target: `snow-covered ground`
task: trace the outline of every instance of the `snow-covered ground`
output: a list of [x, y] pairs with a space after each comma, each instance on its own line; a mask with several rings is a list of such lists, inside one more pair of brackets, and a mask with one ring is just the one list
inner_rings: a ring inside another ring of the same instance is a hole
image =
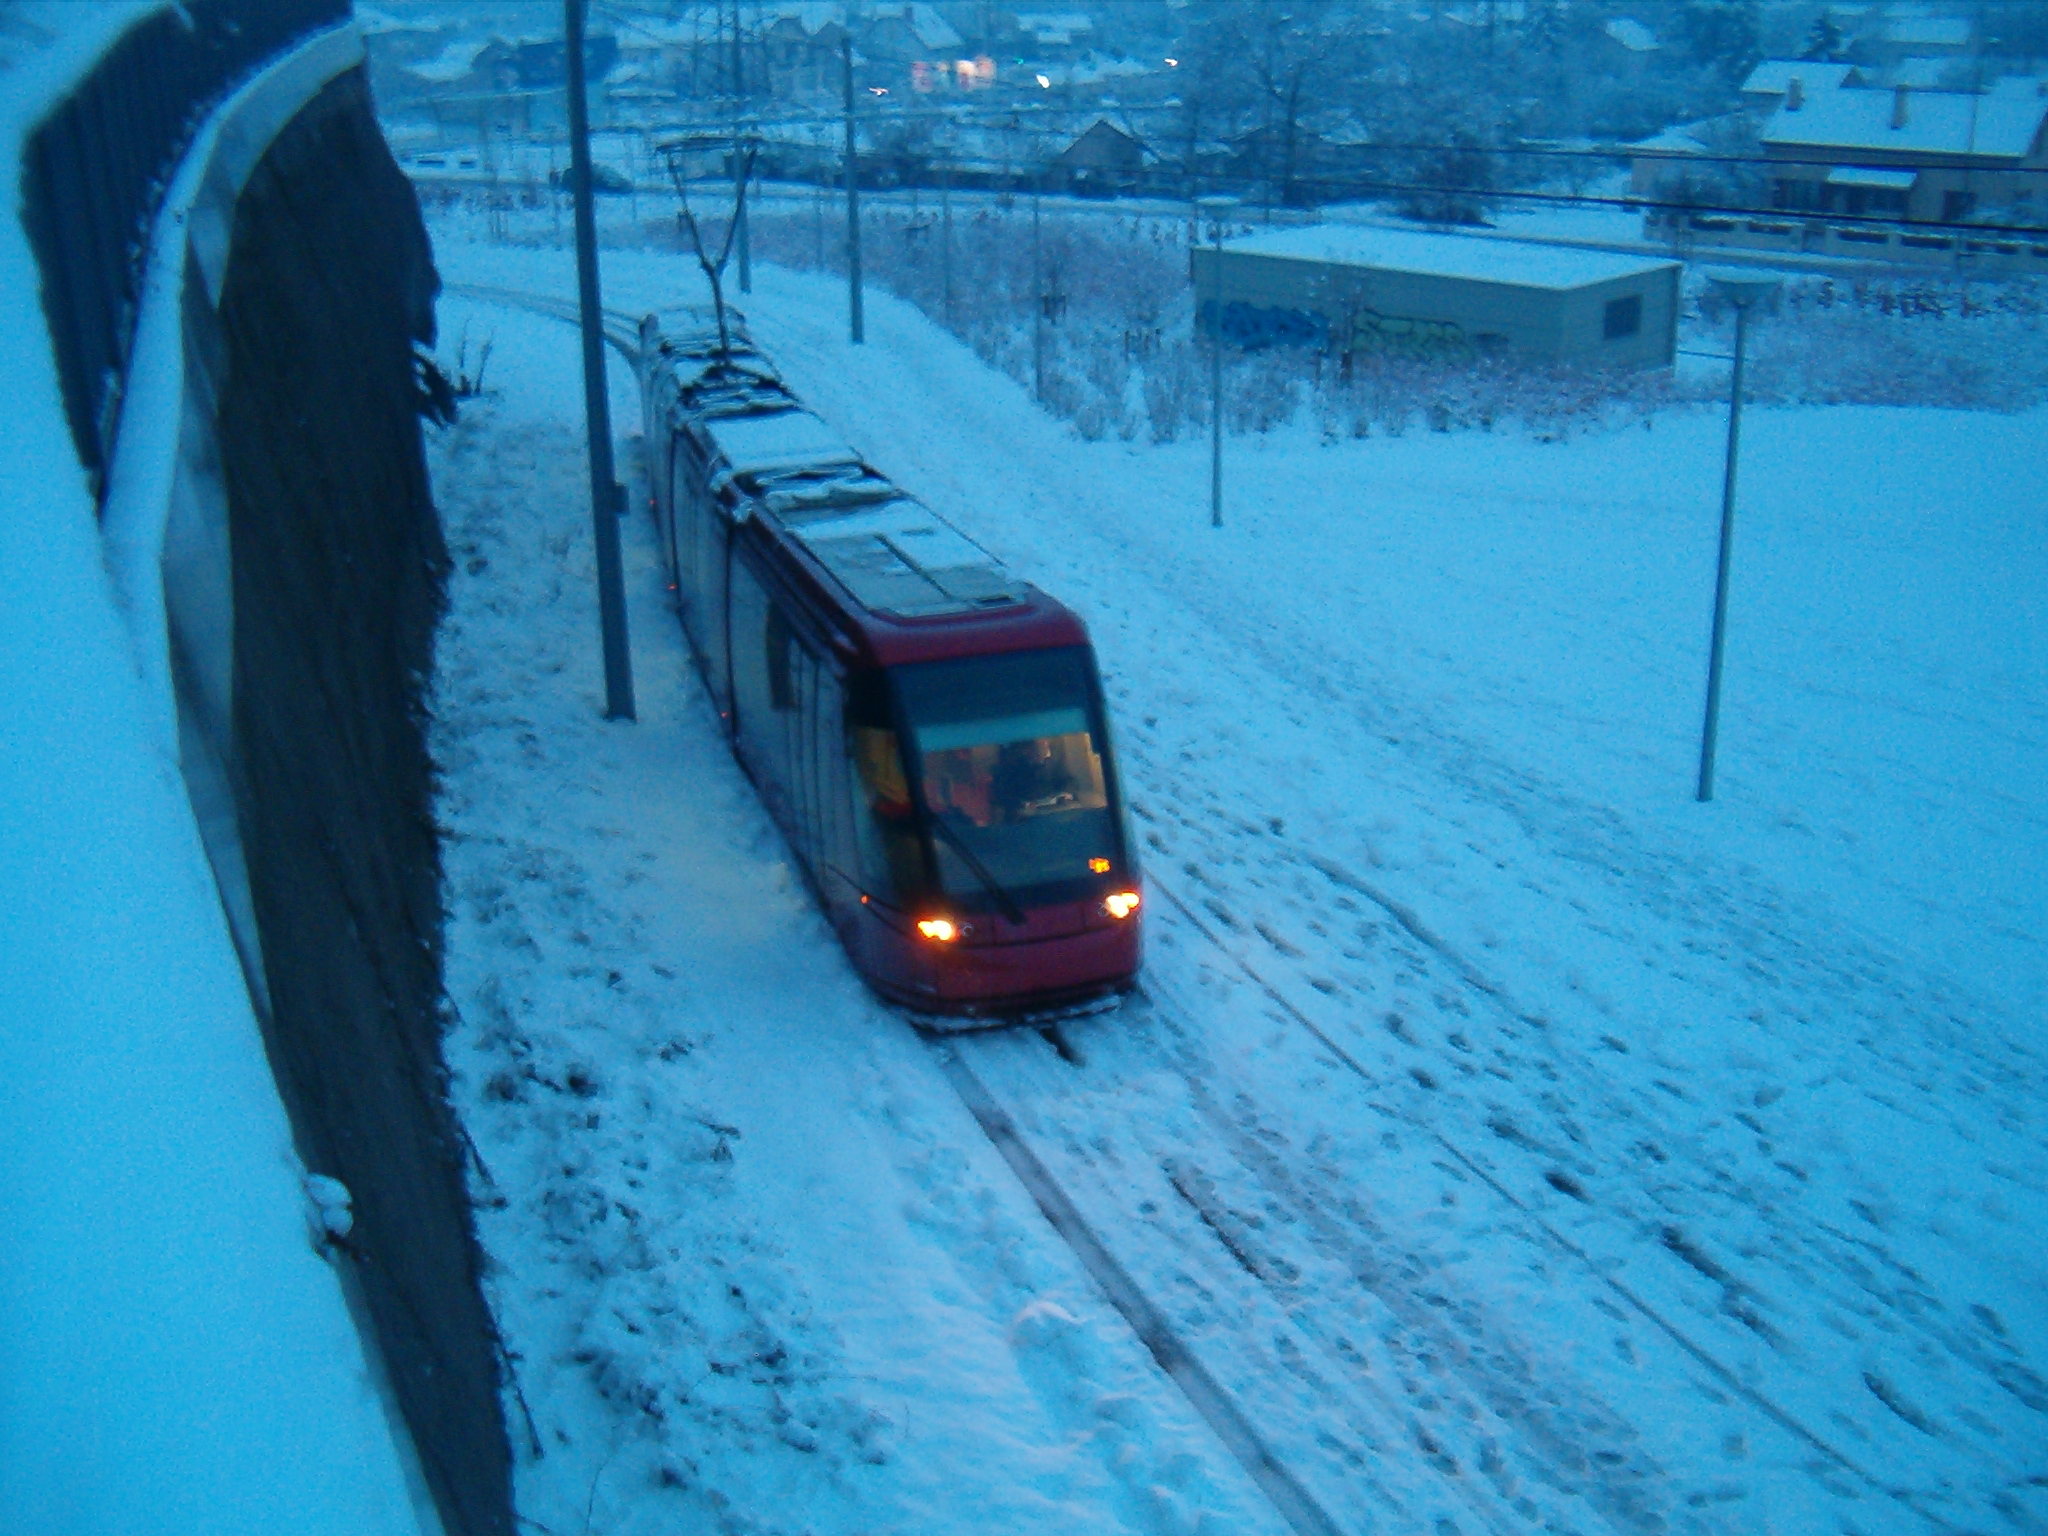
[[[1717, 802], [1692, 801], [1724, 424], [1710, 411], [1553, 444], [1480, 432], [1322, 445], [1305, 431], [1227, 445], [1228, 526], [1207, 528], [1206, 445], [1083, 444], [913, 310], [871, 290], [866, 348], [846, 345], [842, 287], [764, 268], [748, 307], [754, 334], [803, 395], [874, 461], [1089, 619], [1101, 656], [1153, 895], [1145, 995], [1114, 1015], [1067, 1026], [1064, 1053], [1029, 1031], [960, 1043], [964, 1064], [1310, 1500], [1342, 1531], [2039, 1529], [2048, 1523], [2048, 1318], [2037, 1255], [2048, 1203], [2042, 1112], [2048, 702], [2043, 419], [1919, 411], [1755, 410], [1747, 418]], [[492, 337], [491, 389], [434, 448], [435, 481], [459, 566], [438, 678], [457, 1100], [479, 1149], [492, 1286], [519, 1369], [523, 1512], [557, 1532], [666, 1530], [687, 1519], [735, 1531], [1285, 1530], [1279, 1516], [1061, 1244], [953, 1092], [947, 1061], [859, 988], [722, 742], [685, 661], [642, 515], [625, 523], [640, 723], [602, 723], [574, 333], [520, 311], [445, 299], [444, 334]], [[468, 244], [450, 223], [437, 249], [447, 279], [554, 295], [574, 292], [568, 255]], [[608, 251], [605, 302], [626, 310], [695, 300], [696, 278], [672, 256]], [[614, 363], [612, 413], [623, 440], [638, 426], [630, 375]]]

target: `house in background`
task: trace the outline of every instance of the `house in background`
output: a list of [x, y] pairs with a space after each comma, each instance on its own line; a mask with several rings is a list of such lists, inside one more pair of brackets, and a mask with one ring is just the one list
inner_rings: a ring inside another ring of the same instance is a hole
[[1136, 188], [1150, 157], [1145, 146], [1133, 133], [1100, 117], [1055, 156], [1051, 167], [1054, 184], [1078, 195], [1115, 196]]
[[1761, 143], [1770, 167], [1772, 208], [1791, 213], [1873, 215], [1913, 223], [1961, 223], [1985, 208], [2048, 204], [2048, 93], [2030, 96], [1924, 91], [1901, 84], [1890, 89], [1842, 89], [1782, 103], [1762, 130]]
[[[1855, 258], [1936, 264], [1995, 272], [2048, 272], [2048, 82], [2010, 79], [1991, 91], [1921, 91], [1904, 84], [1882, 88], [1845, 84], [1808, 93], [1793, 74], [1779, 103], [1757, 133], [1767, 184], [1760, 199], [1772, 211], [1749, 216], [1723, 208], [1652, 207], [1646, 211], [1646, 233], [1684, 245], [1727, 245]], [[1667, 134], [1665, 144], [1635, 146], [1638, 192], [1664, 202], [1688, 156], [1705, 172], [1712, 158]]]

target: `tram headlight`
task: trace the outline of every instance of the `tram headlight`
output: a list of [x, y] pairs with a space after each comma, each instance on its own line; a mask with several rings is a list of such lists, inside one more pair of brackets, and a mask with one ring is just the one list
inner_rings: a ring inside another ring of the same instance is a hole
[[918, 921], [916, 926], [921, 935], [929, 940], [941, 943], [951, 943], [959, 937], [960, 929], [951, 921], [944, 918], [926, 918]]
[[1114, 893], [1104, 898], [1103, 906], [1110, 916], [1117, 919], [1125, 919], [1139, 908], [1141, 901], [1139, 893], [1135, 891], [1124, 891]]

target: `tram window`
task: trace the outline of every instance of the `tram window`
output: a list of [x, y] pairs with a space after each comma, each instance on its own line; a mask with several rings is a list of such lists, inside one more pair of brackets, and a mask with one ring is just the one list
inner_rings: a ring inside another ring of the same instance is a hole
[[766, 663], [772, 707], [780, 712], [797, 708], [796, 692], [792, 678], [792, 634], [790, 626], [780, 607], [771, 602], [768, 607], [765, 624]]
[[1013, 900], [1072, 900], [1094, 888], [1099, 872], [1090, 865], [1106, 858], [1122, 864], [1122, 832], [1111, 807], [1099, 707], [1086, 649], [1065, 648], [898, 668], [895, 676], [913, 734], [913, 785], [926, 814], [941, 825], [931, 849], [946, 894], [970, 907], [999, 906], [991, 882]]
[[884, 726], [854, 723], [849, 726], [849, 744], [861, 801], [855, 819], [864, 883], [877, 894], [894, 901], [923, 886], [922, 853], [897, 733]]

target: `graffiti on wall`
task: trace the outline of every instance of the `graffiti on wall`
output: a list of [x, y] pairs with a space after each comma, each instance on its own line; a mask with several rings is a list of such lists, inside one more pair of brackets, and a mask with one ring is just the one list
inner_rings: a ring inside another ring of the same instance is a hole
[[[1251, 352], [1273, 347], [1326, 347], [1329, 339], [1328, 318], [1317, 312], [1274, 307], [1257, 307], [1238, 300], [1223, 304], [1221, 312], [1221, 334], [1226, 343]], [[1200, 306], [1197, 322], [1205, 333], [1214, 335], [1217, 328], [1217, 306], [1214, 300], [1204, 300]]]
[[1476, 348], [1461, 326], [1449, 321], [1414, 319], [1387, 315], [1362, 306], [1350, 311], [1350, 351], [1433, 362], [1472, 357]]
[[[1276, 347], [1306, 347], [1427, 361], [1470, 359], [1479, 349], [1461, 326], [1451, 321], [1416, 319], [1384, 314], [1363, 305], [1348, 306], [1335, 321], [1321, 312], [1276, 306], [1260, 307], [1238, 300], [1221, 305], [1221, 334], [1226, 343], [1249, 352]], [[1214, 300], [1204, 300], [1199, 307], [1198, 324], [1204, 333], [1216, 334], [1218, 306]]]

